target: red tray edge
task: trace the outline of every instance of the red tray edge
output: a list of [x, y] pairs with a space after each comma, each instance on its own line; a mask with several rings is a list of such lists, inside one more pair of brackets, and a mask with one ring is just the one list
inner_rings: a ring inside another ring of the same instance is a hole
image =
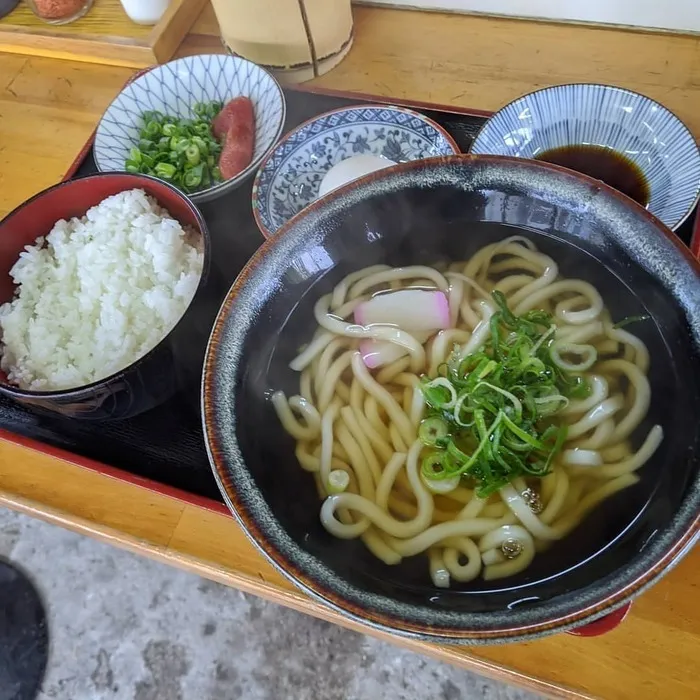
[[696, 216], [695, 223], [691, 237], [690, 246], [690, 250], [693, 255], [700, 260], [700, 211]]
[[60, 448], [45, 444], [38, 440], [13, 433], [0, 427], [0, 440], [20, 446], [104, 476], [126, 482], [130, 484], [180, 501], [218, 513], [230, 515], [228, 508], [223, 503], [176, 488], [148, 478], [139, 476], [126, 471], [71, 452]]
[[[37, 440], [20, 436], [0, 428], [0, 439], [19, 445], [89, 470], [213, 512], [230, 515], [227, 506], [214, 500], [171, 487], [154, 480], [138, 476], [126, 471], [83, 457], [62, 449], [49, 446]], [[365, 93], [342, 91], [311, 86], [293, 86], [293, 90], [308, 93], [341, 97], [414, 108], [487, 118], [493, 112], [472, 108], [464, 108], [414, 100], [406, 100], [386, 97]], [[632, 603], [628, 603], [617, 610], [596, 621], [581, 626], [567, 633], [582, 637], [590, 637], [602, 635], [617, 627], [627, 616]], [[93, 145], [96, 133], [95, 129], [63, 177], [62, 182], [71, 179], [80, 167]], [[690, 246], [693, 254], [700, 257], [700, 213], [696, 219]], [[144, 69], [136, 73], [127, 81], [127, 85], [149, 69]]]

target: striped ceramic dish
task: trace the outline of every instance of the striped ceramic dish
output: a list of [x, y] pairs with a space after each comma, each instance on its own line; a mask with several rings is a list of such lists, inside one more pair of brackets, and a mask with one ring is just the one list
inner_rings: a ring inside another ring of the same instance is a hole
[[184, 57], [151, 69], [126, 86], [107, 109], [97, 128], [94, 145], [94, 155], [97, 167], [102, 172], [123, 171], [131, 148], [138, 143], [144, 112], [154, 110], [180, 118], [193, 117], [192, 107], [199, 102], [226, 102], [238, 96], [247, 96], [252, 101], [255, 115], [255, 145], [252, 161], [238, 176], [189, 195], [194, 202], [200, 203], [212, 200], [235, 189], [253, 174], [266, 154], [275, 144], [282, 133], [286, 110], [284, 94], [275, 79], [261, 67], [240, 57], [215, 54]]
[[644, 176], [650, 192], [647, 209], [671, 229], [676, 229], [689, 215], [700, 198], [700, 150], [690, 131], [673, 113], [657, 102], [637, 93], [617, 87], [593, 84], [568, 84], [543, 89], [518, 98], [494, 114], [483, 127], [472, 145], [471, 152], [475, 154], [491, 154], [534, 158], [551, 149], [583, 144], [607, 147], [621, 153], [638, 166]]

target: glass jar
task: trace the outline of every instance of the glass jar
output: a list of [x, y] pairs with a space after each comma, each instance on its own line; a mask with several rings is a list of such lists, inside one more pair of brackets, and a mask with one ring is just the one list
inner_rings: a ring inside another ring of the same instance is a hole
[[29, 5], [37, 17], [50, 24], [58, 25], [70, 23], [84, 16], [92, 6], [94, 0], [28, 0]]

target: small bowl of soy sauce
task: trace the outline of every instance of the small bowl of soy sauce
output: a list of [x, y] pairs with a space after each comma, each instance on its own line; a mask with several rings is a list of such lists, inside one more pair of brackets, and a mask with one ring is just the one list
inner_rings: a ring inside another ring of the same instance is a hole
[[627, 89], [599, 84], [568, 84], [541, 89], [516, 99], [494, 114], [481, 129], [470, 149], [470, 153], [513, 156], [544, 161], [569, 168], [605, 182], [646, 208], [672, 230], [677, 229], [691, 213], [700, 199], [700, 149], [689, 129], [672, 112], [656, 101]]

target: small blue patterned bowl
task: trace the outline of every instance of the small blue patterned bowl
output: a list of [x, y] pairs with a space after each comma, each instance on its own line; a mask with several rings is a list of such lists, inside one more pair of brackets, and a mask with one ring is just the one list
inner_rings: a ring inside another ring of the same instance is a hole
[[253, 211], [258, 226], [265, 237], [273, 235], [279, 227], [317, 198], [321, 182], [325, 174], [340, 161], [353, 156], [367, 154], [385, 158], [398, 163], [416, 160], [432, 156], [460, 154], [459, 147], [445, 130], [433, 121], [414, 111], [399, 107], [378, 105], [359, 105], [327, 112], [302, 124], [285, 137], [263, 162], [254, 182], [252, 199]]
[[234, 189], [253, 174], [264, 157], [278, 140], [282, 132], [286, 111], [285, 99], [279, 84], [267, 71], [253, 63], [239, 57], [223, 55], [198, 55], [179, 59], [152, 69], [125, 87], [108, 108], [98, 126], [94, 146], [95, 160], [99, 171], [123, 171], [130, 148], [138, 142], [144, 111], [155, 110], [184, 119], [192, 116], [191, 108], [196, 102], [226, 101], [239, 96], [247, 96], [253, 101], [256, 122], [255, 147], [252, 161], [246, 169], [236, 177], [188, 196], [197, 203], [206, 202]]
[[671, 229], [677, 229], [689, 215], [700, 198], [700, 150], [690, 131], [673, 113], [657, 102], [637, 93], [617, 87], [593, 84], [568, 84], [538, 90], [515, 100], [494, 114], [480, 131], [470, 150], [474, 154], [493, 154], [535, 159], [552, 149], [576, 145], [593, 145], [609, 148], [624, 156], [641, 170], [649, 190], [647, 209]]

